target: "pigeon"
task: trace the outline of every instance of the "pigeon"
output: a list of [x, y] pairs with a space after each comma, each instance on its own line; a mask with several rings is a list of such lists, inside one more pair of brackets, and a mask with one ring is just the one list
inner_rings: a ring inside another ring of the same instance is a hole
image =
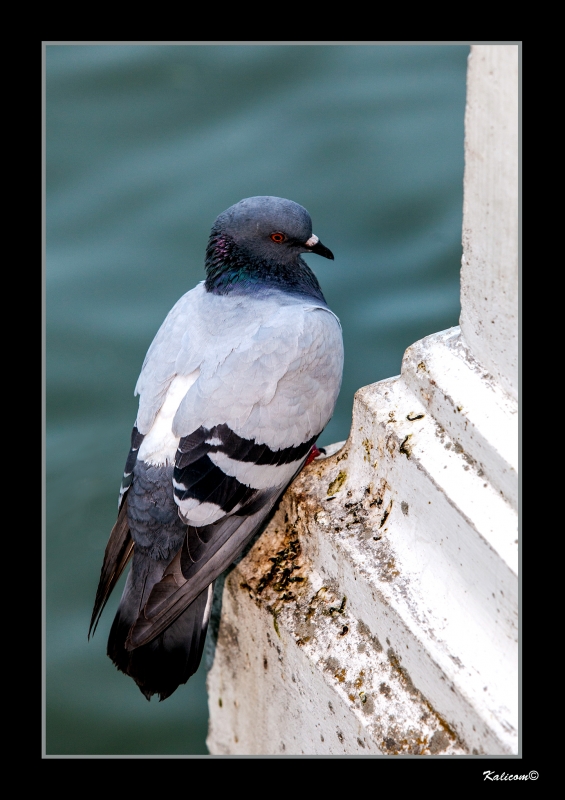
[[272, 196], [257, 196], [241, 200], [216, 217], [205, 253], [206, 279], [182, 296], [169, 313], [148, 349], [135, 390], [140, 402], [120, 492], [117, 518], [106, 548], [89, 631], [93, 634], [110, 594], [131, 558], [132, 563], [108, 640], [107, 654], [119, 670], [131, 677], [148, 700], [156, 693], [163, 701], [195, 673], [201, 661], [216, 578], [227, 569], [268, 522], [281, 495], [307, 462], [320, 453], [315, 443], [333, 414], [342, 379], [343, 347], [340, 321], [327, 305], [317, 279], [300, 254], [313, 253], [334, 260], [332, 252], [313, 234], [310, 214], [296, 202]]

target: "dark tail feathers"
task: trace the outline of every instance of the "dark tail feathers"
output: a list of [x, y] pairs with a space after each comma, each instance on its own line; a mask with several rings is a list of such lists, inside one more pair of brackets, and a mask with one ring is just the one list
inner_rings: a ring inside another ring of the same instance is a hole
[[149, 701], [154, 694], [159, 694], [161, 701], [170, 696], [180, 685], [185, 683], [197, 670], [201, 660], [206, 636], [213, 592], [213, 584], [210, 584], [184, 611], [167, 629], [153, 640], [133, 650], [126, 650], [124, 646], [131, 627], [139, 612], [137, 603], [134, 611], [131, 601], [132, 597], [127, 585], [109, 635], [107, 654], [119, 670], [133, 678], [142, 692]]

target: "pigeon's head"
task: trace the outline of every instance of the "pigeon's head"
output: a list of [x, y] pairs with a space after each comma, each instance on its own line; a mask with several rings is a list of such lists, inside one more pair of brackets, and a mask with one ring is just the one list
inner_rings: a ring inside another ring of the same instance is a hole
[[212, 232], [229, 237], [239, 249], [247, 252], [250, 256], [270, 262], [291, 265], [297, 262], [300, 254], [312, 252], [333, 260], [333, 253], [320, 242], [317, 236], [312, 233], [312, 224], [310, 216], [304, 207], [290, 200], [272, 196], [257, 196], [244, 199], [224, 211], [215, 221]]

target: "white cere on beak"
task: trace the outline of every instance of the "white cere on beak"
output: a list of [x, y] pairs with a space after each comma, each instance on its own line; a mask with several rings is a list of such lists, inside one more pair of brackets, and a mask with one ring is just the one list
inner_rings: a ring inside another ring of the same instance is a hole
[[306, 246], [311, 247], [315, 246], [318, 242], [320, 238], [313, 234], [312, 235], [305, 243]]

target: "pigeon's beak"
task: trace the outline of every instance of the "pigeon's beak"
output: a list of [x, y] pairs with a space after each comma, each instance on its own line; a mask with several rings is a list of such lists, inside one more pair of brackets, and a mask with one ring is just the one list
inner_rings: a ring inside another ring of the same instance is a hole
[[315, 234], [311, 234], [313, 235], [305, 242], [305, 246], [308, 247], [309, 252], [315, 253], [329, 259], [334, 260], [334, 256], [332, 252], [320, 242], [319, 238]]

